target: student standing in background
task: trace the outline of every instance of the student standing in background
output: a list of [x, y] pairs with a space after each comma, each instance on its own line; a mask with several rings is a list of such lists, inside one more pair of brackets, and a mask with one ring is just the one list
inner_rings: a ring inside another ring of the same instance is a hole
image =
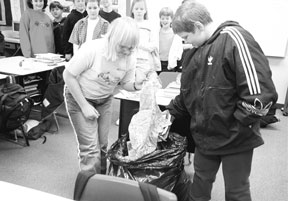
[[[161, 63], [161, 72], [169, 71], [168, 67], [169, 59], [170, 57], [170, 62], [176, 63], [175, 67], [177, 64], [177, 59], [179, 54], [181, 59], [181, 56], [183, 51], [182, 44], [182, 39], [178, 36], [177, 38], [174, 33], [172, 29], [171, 24], [173, 17], [173, 10], [168, 7], [164, 7], [160, 10], [159, 14], [160, 22], [159, 41], [159, 55]], [[170, 50], [173, 40], [175, 44], [178, 38], [179, 53], [175, 52], [173, 56], [172, 55], [172, 51], [169, 58], [169, 54]], [[171, 60], [174, 59], [174, 61]]]
[[28, 7], [22, 15], [20, 21], [20, 28], [19, 32], [20, 38], [20, 44], [23, 56], [28, 58], [31, 57], [35, 57], [35, 54], [40, 53], [55, 53], [53, 26], [52, 21], [47, 14], [44, 13], [44, 10], [47, 6], [47, 0], [27, 0], [27, 7]]
[[121, 15], [113, 10], [112, 5], [112, 0], [100, 0], [103, 7], [104, 8], [99, 11], [99, 15], [110, 23], [115, 19], [119, 17], [121, 17]]
[[108, 28], [109, 22], [99, 16], [100, 4], [98, 0], [88, 0], [86, 4], [86, 10], [88, 14], [85, 18], [81, 19], [76, 23], [70, 36], [69, 43], [73, 43], [73, 50], [74, 54], [75, 54], [84, 42], [93, 40], [101, 37], [105, 34], [106, 34]]
[[[192, 44], [189, 44], [185, 43], [179, 35], [175, 34], [169, 51], [168, 64], [167, 69], [170, 71], [181, 72], [182, 70], [182, 62], [184, 58], [186, 53], [191, 49], [193, 48]], [[182, 4], [186, 1], [189, 1], [187, 0], [183, 0], [181, 4]], [[193, 0], [188, 0], [191, 1], [195, 1]]]
[[[140, 37], [139, 46], [137, 50], [136, 57], [137, 57], [136, 68], [136, 72], [137, 76], [142, 77], [142, 76], [149, 77], [151, 73], [156, 73], [156, 71], [160, 71], [161, 70], [161, 66], [159, 57], [159, 41], [158, 43], [156, 32], [152, 29], [151, 22], [148, 21], [148, 14], [146, 2], [145, 0], [133, 0], [131, 7], [131, 17], [135, 20], [138, 25], [140, 32]], [[156, 55], [156, 58], [158, 54], [159, 66], [156, 66], [154, 62], [153, 56], [152, 54]]]
[[[152, 74], [156, 74], [156, 71], [161, 71], [161, 65], [160, 61], [159, 56], [158, 44], [156, 36], [151, 27], [151, 23], [148, 20], [148, 14], [146, 2], [145, 0], [133, 0], [131, 7], [131, 16], [137, 24], [139, 28], [140, 35], [139, 44], [136, 54], [137, 61], [136, 62], [136, 79], [141, 79], [145, 78], [149, 79]], [[154, 64], [152, 53], [157, 54], [158, 58], [159, 62], [159, 67]], [[116, 125], [120, 125], [119, 124], [120, 119], [116, 120]]]
[[185, 56], [185, 55], [189, 50], [193, 48], [192, 44], [188, 44], [183, 41], [181, 37], [180, 38], [177, 34], [175, 35], [170, 48], [169, 55], [168, 64], [167, 68], [170, 72], [172, 70], [176, 72], [181, 72], [182, 70], [181, 65], [182, 67], [182, 62]]
[[66, 18], [62, 16], [63, 12], [63, 6], [57, 1], [52, 1], [49, 6], [49, 9], [51, 13], [54, 18], [53, 23], [53, 27], [55, 46], [55, 53], [60, 54], [64, 56], [64, 49], [63, 36], [63, 32], [64, 22]]
[[72, 1], [74, 2], [75, 9], [73, 9], [67, 17], [64, 24], [63, 31], [63, 39], [64, 47], [65, 59], [69, 61], [72, 58], [73, 54], [73, 43], [72, 45], [69, 41], [70, 36], [75, 24], [77, 23], [77, 21], [87, 16], [87, 13], [85, 9], [85, 0], [76, 0]]
[[191, 117], [190, 124], [190, 131], [196, 145], [194, 157], [194, 174], [190, 198], [194, 201], [207, 201], [211, 199], [211, 190], [221, 164], [225, 185], [225, 201], [251, 201], [250, 185], [249, 180], [251, 169], [254, 148], [260, 146], [264, 143], [259, 130], [261, 117], [266, 115], [270, 108], [277, 100], [277, 94], [271, 76], [271, 72], [268, 61], [260, 47], [251, 34], [236, 22], [230, 21], [225, 22], [218, 26], [213, 21], [207, 9], [199, 3], [191, 1], [185, 1], [177, 10], [172, 22], [173, 31], [177, 34], [187, 43], [191, 43], [194, 48], [187, 52], [183, 61], [180, 94], [173, 99], [167, 108], [176, 119], [187, 115]]
[[69, 116], [71, 122], [77, 138], [79, 151], [80, 169], [102, 174], [106, 173], [107, 160], [105, 155], [107, 151], [109, 130], [112, 112], [111, 109], [114, 88], [120, 83], [125, 90], [132, 91], [141, 89], [143, 80], [139, 80], [135, 82], [135, 63], [136, 59], [133, 53], [139, 42], [139, 30], [134, 20], [128, 17], [122, 17], [114, 20], [110, 26], [107, 34], [104, 38], [96, 39], [88, 43], [84, 43], [77, 53], [71, 60], [67, 66], [63, 74], [66, 86], [65, 91], [65, 98], [66, 106]]

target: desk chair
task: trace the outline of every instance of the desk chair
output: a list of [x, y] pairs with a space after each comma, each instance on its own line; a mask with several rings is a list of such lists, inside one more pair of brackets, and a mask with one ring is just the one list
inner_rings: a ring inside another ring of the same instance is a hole
[[18, 129], [13, 131], [7, 132], [2, 133], [2, 130], [0, 134], [0, 139], [8, 141], [19, 145], [24, 147], [29, 146], [30, 146], [30, 144], [26, 135], [24, 131], [24, 129], [23, 125], [18, 128]]
[[65, 68], [65, 66], [64, 66], [52, 69], [50, 74], [49, 77], [48, 85], [45, 91], [44, 97], [44, 101], [50, 104], [48, 104], [43, 108], [42, 117], [46, 118], [45, 117], [51, 114], [56, 124], [56, 132], [59, 132], [59, 124], [57, 118], [57, 116], [68, 118], [65, 107], [64, 99], [63, 95], [64, 83], [63, 76], [63, 72]]
[[176, 81], [177, 76], [181, 73], [177, 72], [174, 72], [170, 71], [172, 72], [161, 72], [159, 75], [159, 77], [162, 83], [162, 88], [166, 88], [168, 84], [174, 81]]
[[56, 132], [58, 133], [60, 129], [59, 123], [57, 117], [57, 116], [60, 117], [66, 118], [68, 119], [69, 118], [67, 113], [66, 110], [65, 106], [65, 102], [62, 102], [52, 114], [53, 116], [53, 118], [56, 124]]
[[[139, 183], [136, 181], [123, 178], [105, 175], [96, 174], [91, 177], [88, 181], [83, 191], [80, 201], [138, 201], [144, 201], [142, 193], [139, 187]], [[158, 188], [157, 189], [160, 201], [177, 201], [177, 198], [175, 194], [171, 192]]]
[[[45, 110], [45, 106], [41, 105], [37, 107], [36, 105], [33, 109], [32, 107], [32, 114], [30, 115], [31, 119], [34, 119], [39, 121], [43, 126], [41, 126], [42, 130], [44, 129], [46, 133], [47, 132], [53, 134], [59, 133], [60, 129], [59, 122], [57, 117], [69, 118], [68, 117], [65, 107], [65, 103], [63, 102], [59, 105], [55, 106], [55, 109], [51, 112], [49, 114], [45, 113], [43, 116], [43, 110]], [[46, 125], [44, 125], [46, 121], [47, 120], [51, 123], [45, 126]], [[55, 129], [52, 129], [54, 124], [55, 122]], [[46, 129], [44, 128], [47, 127]]]

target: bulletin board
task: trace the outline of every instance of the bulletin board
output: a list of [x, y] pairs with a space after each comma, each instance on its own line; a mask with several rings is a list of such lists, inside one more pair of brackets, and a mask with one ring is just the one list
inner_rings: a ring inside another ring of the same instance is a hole
[[253, 35], [255, 39], [260, 45], [266, 56], [279, 57], [285, 57], [286, 53], [288, 33], [288, 25], [287, 21], [288, 17], [288, 0], [242, 0], [238, 1], [232, 0], [197, 0], [203, 3], [209, 10], [211, 14], [214, 21], [219, 22], [223, 22], [227, 20], [233, 20], [239, 22], [242, 27], [249, 31]]

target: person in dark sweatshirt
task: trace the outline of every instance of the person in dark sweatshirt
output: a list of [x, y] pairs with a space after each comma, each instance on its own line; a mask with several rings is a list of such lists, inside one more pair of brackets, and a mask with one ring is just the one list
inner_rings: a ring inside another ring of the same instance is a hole
[[63, 12], [63, 6], [57, 1], [52, 1], [49, 6], [49, 9], [53, 17], [54, 17], [53, 24], [54, 41], [55, 45], [55, 53], [59, 54], [64, 55], [63, 35], [63, 31], [64, 23], [66, 19], [67, 18], [62, 16]]
[[101, 0], [101, 3], [103, 7], [104, 8], [99, 11], [99, 15], [110, 23], [115, 19], [119, 17], [121, 17], [121, 15], [115, 11], [113, 9], [112, 4], [112, 0]]
[[63, 41], [64, 49], [65, 59], [69, 61], [72, 58], [73, 54], [73, 44], [72, 44], [68, 42], [72, 31], [77, 21], [87, 16], [87, 13], [85, 9], [86, 8], [85, 4], [85, 0], [74, 0], [74, 3], [75, 9], [73, 9], [67, 17], [64, 24], [63, 31]]

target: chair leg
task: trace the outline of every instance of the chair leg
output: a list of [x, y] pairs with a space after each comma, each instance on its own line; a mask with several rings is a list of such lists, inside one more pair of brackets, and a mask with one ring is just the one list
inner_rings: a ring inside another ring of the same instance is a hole
[[59, 124], [56, 114], [56, 112], [53, 112], [52, 116], [53, 114], [53, 118], [56, 124], [56, 133], [59, 133], [60, 127], [59, 128]]
[[22, 132], [24, 140], [27, 146], [30, 146], [29, 141], [26, 134], [24, 130], [24, 126], [22, 125], [20, 128]]
[[[26, 146], [30, 146], [30, 144], [28, 140], [27, 135], [24, 131], [24, 127], [23, 125], [21, 126], [17, 129], [19, 131], [14, 130], [13, 133], [13, 134], [8, 133], [10, 132], [4, 132], [2, 136], [2, 134], [0, 134], [0, 139], [1, 139], [14, 143], [18, 145], [20, 145], [24, 147]], [[12, 138], [11, 134], [12, 136], [14, 133], [14, 135]], [[22, 140], [21, 138], [22, 136], [23, 138]], [[20, 134], [19, 132], [20, 130]], [[19, 137], [20, 136], [20, 139]]]

